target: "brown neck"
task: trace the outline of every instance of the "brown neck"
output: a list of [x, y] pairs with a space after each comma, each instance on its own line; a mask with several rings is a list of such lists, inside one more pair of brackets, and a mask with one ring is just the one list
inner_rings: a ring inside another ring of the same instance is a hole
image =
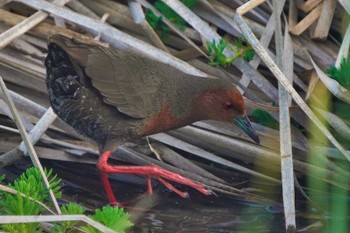
[[[205, 78], [192, 76], [190, 77], [184, 77], [182, 81], [177, 83], [178, 87], [176, 91], [172, 92], [172, 96], [169, 96], [169, 100], [171, 112], [176, 118], [183, 119], [187, 121], [194, 121], [203, 120], [203, 116], [205, 115], [205, 110], [207, 106], [206, 101], [199, 101], [204, 98], [209, 100], [211, 97], [211, 91], [214, 91], [218, 89], [224, 89], [230, 85], [229, 83], [223, 80], [212, 78]], [[198, 110], [199, 112], [195, 112]]]
[[197, 121], [202, 120], [215, 119], [219, 113], [216, 111], [222, 106], [217, 106], [219, 102], [220, 103], [225, 92], [226, 91], [224, 87], [218, 87], [218, 88], [206, 90], [201, 91], [198, 95], [193, 102], [192, 109], [193, 109], [192, 114], [191, 113], [193, 119]]

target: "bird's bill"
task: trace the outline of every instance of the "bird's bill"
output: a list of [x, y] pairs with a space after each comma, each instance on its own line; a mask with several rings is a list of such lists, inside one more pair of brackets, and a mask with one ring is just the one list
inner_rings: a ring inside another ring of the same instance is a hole
[[241, 117], [235, 118], [235, 122], [240, 129], [241, 129], [251, 138], [258, 144], [260, 143], [259, 137], [252, 126], [248, 117], [246, 116]]

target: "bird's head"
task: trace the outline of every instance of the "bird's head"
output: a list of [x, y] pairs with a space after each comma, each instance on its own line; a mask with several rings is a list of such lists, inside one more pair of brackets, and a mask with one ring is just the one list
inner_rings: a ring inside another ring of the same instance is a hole
[[237, 89], [234, 86], [230, 85], [229, 86], [210, 89], [201, 92], [199, 96], [196, 99], [195, 103], [196, 107], [195, 106], [196, 111], [207, 119], [228, 122], [233, 122], [258, 144], [260, 143], [259, 138], [257, 134], [251, 124], [247, 116], [246, 111], [245, 105], [243, 97]]

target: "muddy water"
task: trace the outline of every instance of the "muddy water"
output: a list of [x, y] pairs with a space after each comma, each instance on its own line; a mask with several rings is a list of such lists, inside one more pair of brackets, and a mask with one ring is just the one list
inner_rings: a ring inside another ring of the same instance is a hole
[[[145, 196], [139, 197], [146, 191], [145, 180], [137, 176], [113, 175], [111, 179], [112, 186], [115, 192], [116, 197], [125, 207], [130, 214], [135, 226], [130, 232], [277, 232], [283, 232], [284, 227], [283, 210], [277, 206], [269, 206], [259, 205], [220, 195], [216, 196], [205, 196], [192, 189], [181, 186], [177, 187], [183, 191], [187, 191], [190, 195], [190, 199], [184, 199], [168, 191], [163, 185], [154, 183], [154, 195], [151, 197]], [[61, 163], [59, 165], [55, 163], [55, 169], [61, 178], [65, 179], [65, 185], [63, 188], [66, 200], [81, 203], [92, 209], [100, 207], [107, 204], [104, 193], [94, 166], [88, 166], [82, 165], [81, 169], [76, 170]]]

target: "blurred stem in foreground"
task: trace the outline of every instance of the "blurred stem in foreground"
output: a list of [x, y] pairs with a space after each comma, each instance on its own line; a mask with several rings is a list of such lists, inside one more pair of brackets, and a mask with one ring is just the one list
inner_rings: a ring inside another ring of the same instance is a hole
[[[349, 203], [348, 196], [349, 192], [346, 188], [342, 188], [325, 182], [327, 180], [332, 180], [331, 172], [322, 174], [311, 168], [308, 172], [307, 182], [308, 194], [310, 198], [309, 207], [309, 211], [312, 213], [317, 212], [321, 214], [325, 217], [325, 226], [321, 231], [321, 233], [333, 232], [342, 233], [346, 233], [349, 229], [348, 219], [349, 211], [348, 207]], [[317, 97], [310, 99], [315, 99], [317, 98], [322, 101], [323, 110], [329, 111], [331, 102], [331, 97], [330, 93], [324, 85], [318, 85], [313, 94]], [[318, 129], [314, 124], [310, 124], [310, 140], [313, 145], [321, 145], [326, 147], [329, 143], [327, 139]], [[327, 154], [320, 154], [320, 151], [314, 151], [311, 149], [309, 153], [309, 163], [321, 168], [329, 169], [325, 159], [319, 159], [323, 156]], [[320, 107], [315, 101], [311, 101], [311, 106]], [[323, 124], [327, 125], [327, 120], [320, 118]], [[347, 163], [341, 162], [340, 166], [345, 166], [349, 167]], [[342, 167], [343, 169], [348, 170], [350, 169]]]

